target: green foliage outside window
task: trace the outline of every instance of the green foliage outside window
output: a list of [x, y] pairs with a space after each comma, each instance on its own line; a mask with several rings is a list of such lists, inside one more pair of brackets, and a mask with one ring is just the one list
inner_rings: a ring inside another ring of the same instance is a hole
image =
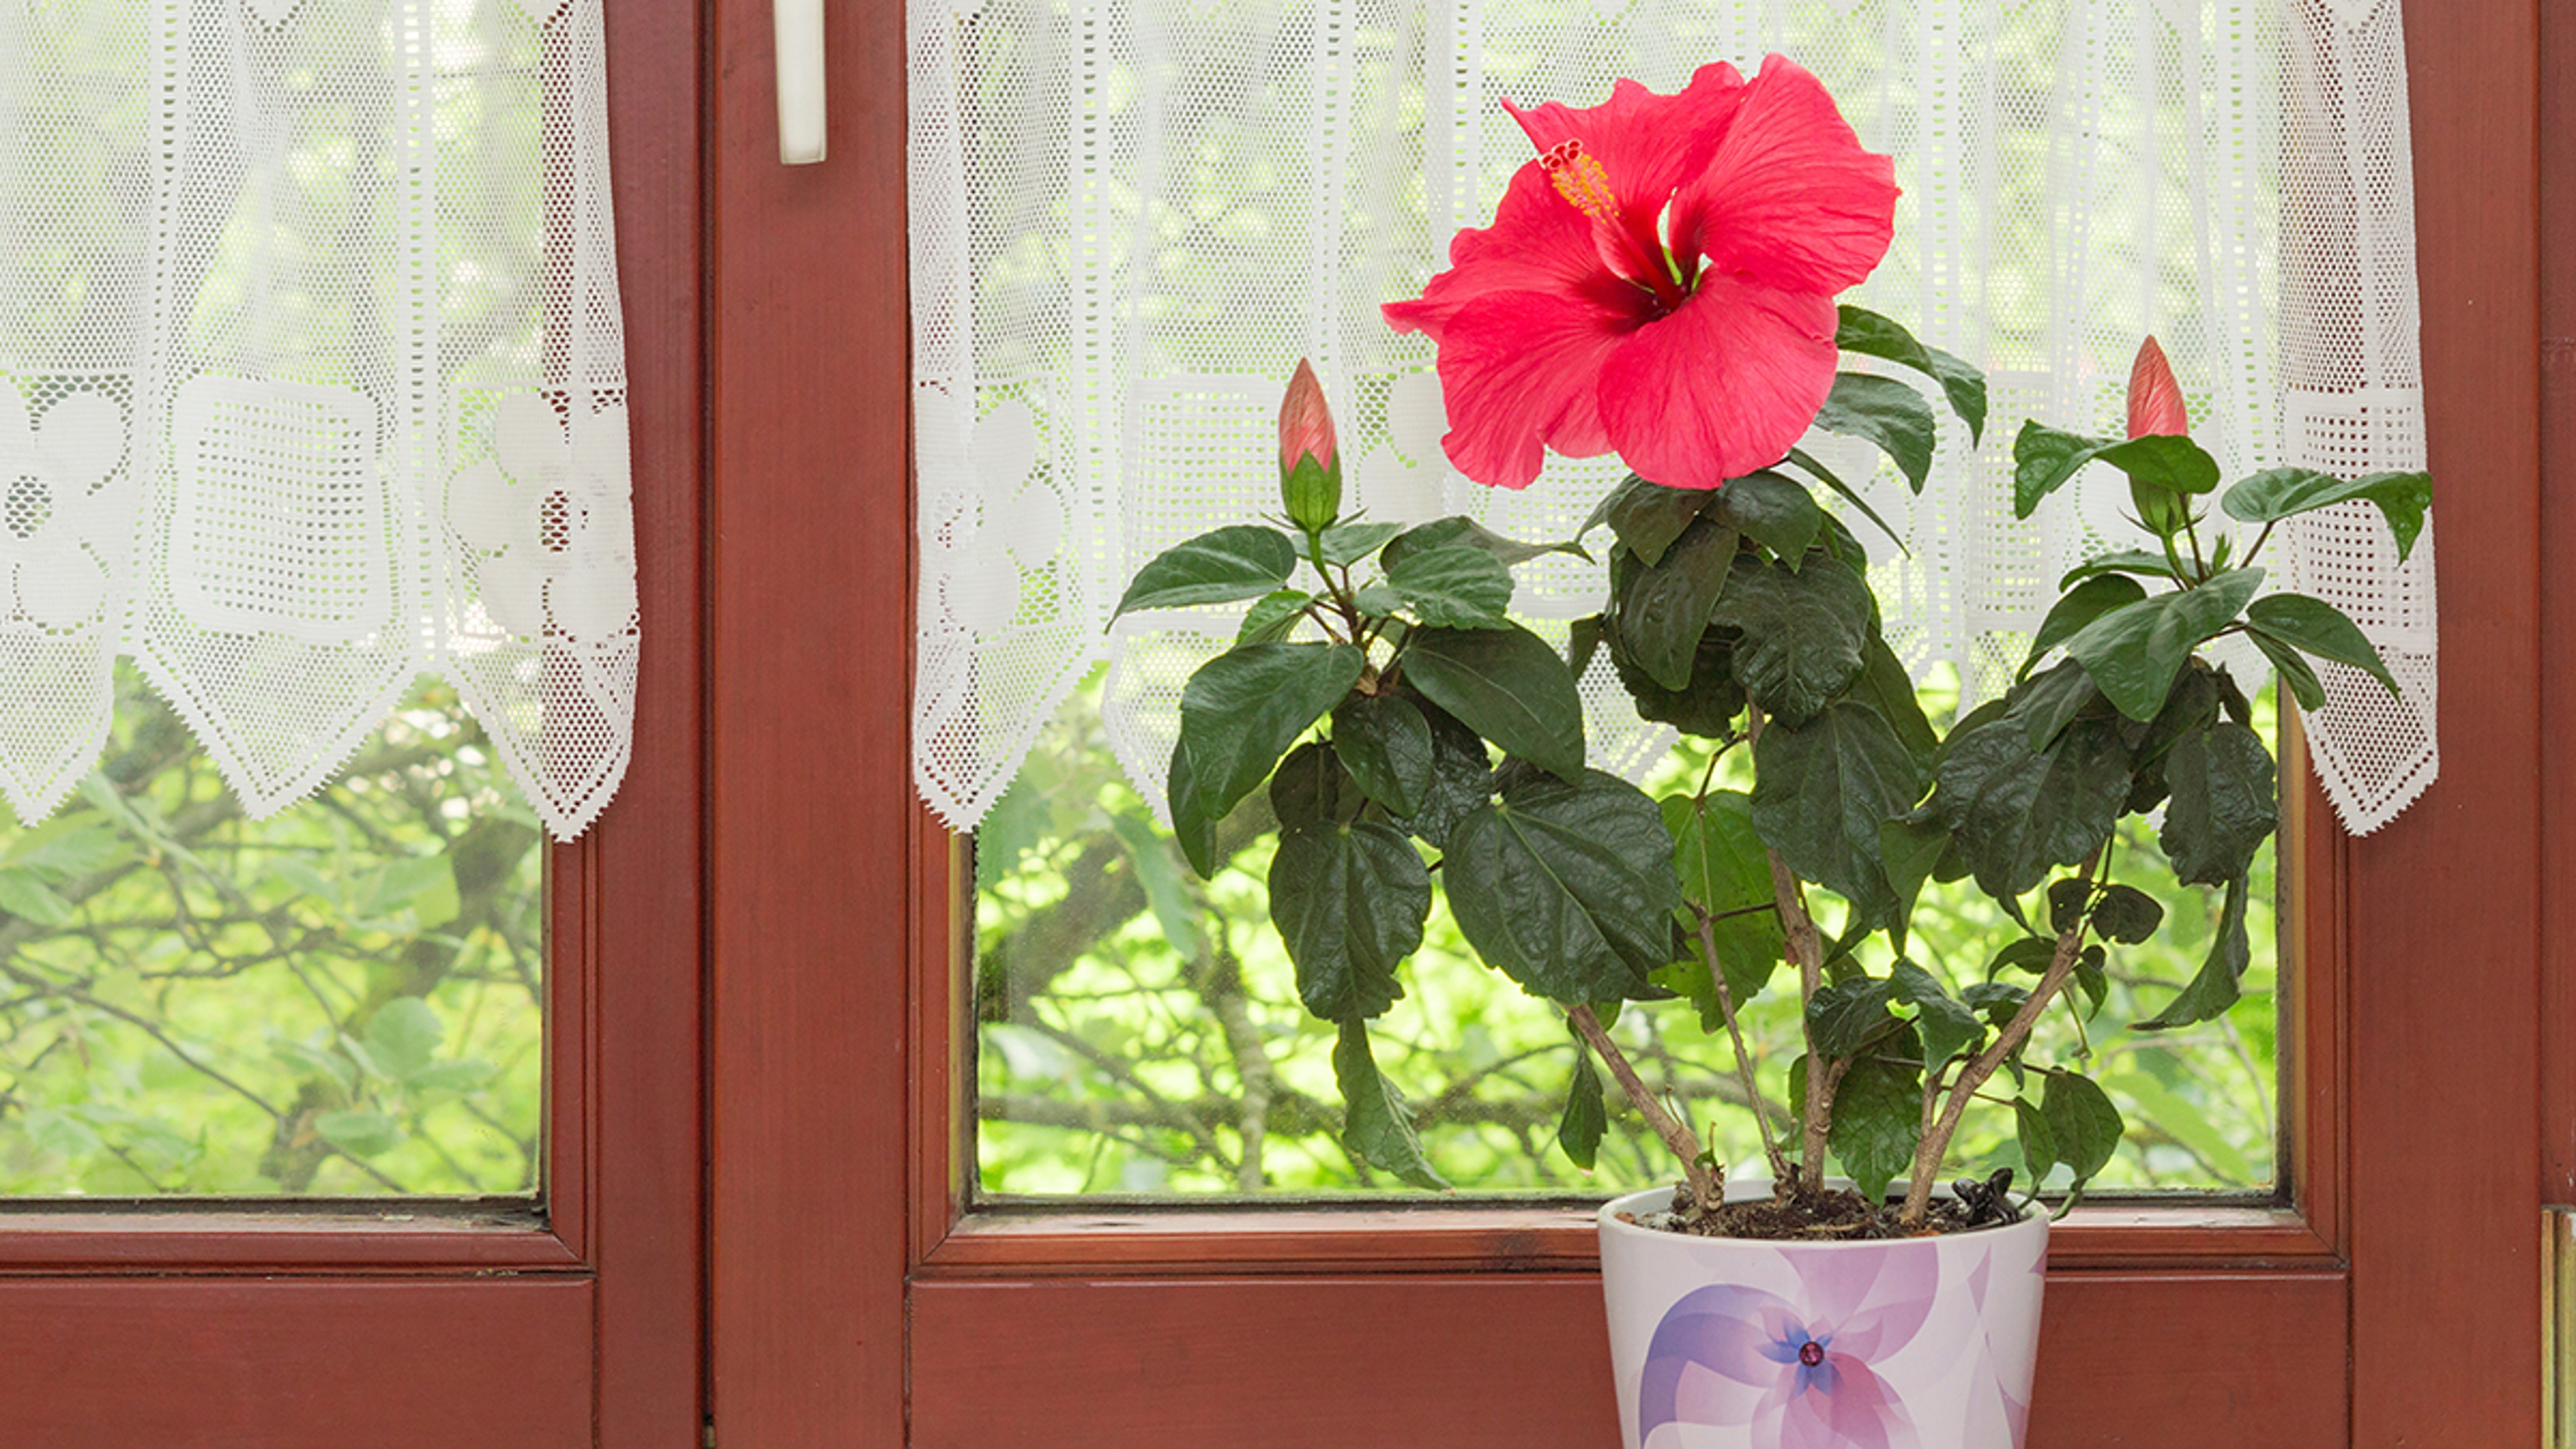
[[535, 1187], [543, 1093], [542, 833], [449, 686], [424, 683], [323, 793], [267, 821], [249, 822], [181, 721], [131, 674], [120, 678], [117, 724], [100, 766], [71, 802], [35, 828], [0, 827], [0, 1192], [19, 1196], [521, 1194]]

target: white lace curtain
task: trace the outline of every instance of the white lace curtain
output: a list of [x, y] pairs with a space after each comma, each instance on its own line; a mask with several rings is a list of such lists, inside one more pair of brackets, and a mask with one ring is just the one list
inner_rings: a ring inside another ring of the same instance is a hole
[[614, 274], [599, 0], [56, 0], [0, 12], [0, 791], [29, 822], [58, 806], [92, 769], [109, 731], [117, 656], [127, 654], [187, 721], [254, 817], [276, 811], [326, 782], [425, 671], [451, 679], [554, 834], [577, 835], [608, 802], [629, 758], [637, 645], [621, 326]]
[[[921, 572], [914, 751], [918, 788], [951, 826], [970, 828], [1010, 781], [1038, 728], [1101, 660], [1111, 742], [1147, 798], [1159, 800], [1182, 681], [1236, 629], [1228, 612], [1105, 619], [1132, 569], [1183, 537], [1277, 507], [1272, 414], [1294, 361], [1313, 357], [1336, 403], [1356, 502], [1381, 520], [1467, 512], [1516, 537], [1564, 538], [1618, 475], [1616, 460], [1556, 461], [1526, 494], [1489, 492], [1448, 471], [1429, 345], [1385, 328], [1377, 304], [1416, 293], [1461, 225], [1482, 225], [1529, 144], [1495, 101], [1596, 103], [1620, 75], [1669, 91], [1706, 61], [1789, 53], [1823, 78], [1870, 147], [1892, 154], [1904, 189], [1894, 250], [1855, 298], [1988, 371], [1994, 412], [1981, 450], [1948, 419], [1934, 482], [1919, 500], [1860, 446], [1818, 439], [1846, 479], [1878, 471], [1871, 500], [1908, 538], [1904, 554], [1862, 524], [1892, 641], [1920, 676], [1954, 673], [1971, 700], [2005, 683], [2066, 566], [2131, 537], [2112, 502], [2061, 494], [2029, 525], [2010, 518], [2009, 442], [2025, 417], [2116, 435], [2130, 359], [2143, 334], [2159, 335], [2178, 369], [2202, 440], [2234, 475], [2291, 462], [2347, 473], [2422, 465], [2411, 188], [2399, 0], [1042, 0], [911, 0], [911, 189]], [[2301, 524], [2267, 563], [2360, 619], [2407, 690], [2399, 704], [2357, 672], [2327, 667], [2329, 706], [2310, 722], [2315, 764], [2348, 827], [2373, 830], [2421, 793], [2436, 771], [2431, 535], [2402, 569], [2367, 504]], [[1595, 764], [1637, 775], [1669, 741], [1635, 722], [1604, 663], [1585, 681]], [[1514, 609], [1542, 633], [1599, 607], [1597, 569], [1554, 556], [1522, 568]]]

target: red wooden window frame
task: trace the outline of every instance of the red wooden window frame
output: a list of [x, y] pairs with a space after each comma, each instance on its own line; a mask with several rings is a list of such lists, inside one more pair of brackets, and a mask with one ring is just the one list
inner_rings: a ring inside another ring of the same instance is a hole
[[[855, 0], [832, 11], [833, 162], [794, 172], [775, 163], [767, 6], [715, 0], [711, 159], [714, 532], [711, 541], [712, 1392], [721, 1441], [763, 1445], [1586, 1445], [1616, 1442], [1588, 1231], [1571, 1215], [1521, 1211], [961, 1216], [955, 855], [911, 795], [906, 748], [911, 577], [901, 0]], [[2056, 1242], [2033, 1445], [2538, 1444], [2542, 800], [2566, 786], [2542, 777], [2539, 527], [2540, 509], [2540, 17], [2530, 0], [2417, 4], [2409, 36], [2432, 465], [2442, 483], [2445, 775], [2424, 804], [2368, 840], [2342, 838], [2307, 793], [2288, 846], [2299, 864], [2292, 1208], [2083, 1214]], [[2553, 1123], [2576, 1128], [2576, 1073], [2554, 1069]]]
[[464, 1211], [434, 1203], [146, 1204], [132, 1210], [0, 1207], [0, 1423], [10, 1444], [85, 1449], [182, 1445], [301, 1449], [695, 1445], [704, 1422], [702, 1305], [701, 544], [702, 469], [700, 7], [692, 0], [614, 0], [607, 8], [621, 267], [627, 305], [637, 533], [645, 640], [635, 758], [618, 800], [589, 834], [550, 855], [547, 1164], [542, 1208]]

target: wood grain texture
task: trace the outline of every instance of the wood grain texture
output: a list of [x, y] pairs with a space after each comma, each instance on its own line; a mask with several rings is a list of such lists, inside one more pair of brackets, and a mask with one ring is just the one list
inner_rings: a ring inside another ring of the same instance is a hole
[[912, 944], [915, 807], [909, 783], [910, 600], [903, 5], [897, 0], [833, 4], [826, 19], [832, 131], [828, 163], [789, 169], [777, 161], [770, 6], [763, 0], [717, 0], [712, 9], [711, 193], [715, 208], [709, 289], [713, 490], [708, 698], [712, 973], [712, 1394], [721, 1439], [759, 1449], [896, 1445], [902, 1437], [909, 1110], [906, 986]]
[[628, 342], [629, 407], [644, 649], [640, 660], [635, 755], [620, 792], [581, 850], [586, 912], [579, 963], [558, 959], [557, 971], [581, 970], [593, 1003], [582, 1053], [593, 1101], [583, 1243], [597, 1272], [598, 1438], [604, 1449], [659, 1449], [696, 1444], [703, 1427], [704, 1180], [703, 671], [705, 495], [701, 13], [696, 0], [617, 0], [605, 7], [619, 266]]
[[[2540, 228], [2541, 548], [2552, 559], [2576, 558], [2576, 9], [2544, 5], [2539, 14], [2540, 82], [2538, 141]], [[2563, 738], [2576, 726], [2576, 577], [2562, 567], [2541, 572], [2541, 705], [2544, 739]], [[2576, 1203], [2576, 1052], [2557, 1050], [2542, 1055], [2544, 1191], [2553, 1203]], [[2542, 879], [2553, 884], [2576, 880], [2576, 772], [2552, 765], [2543, 794]], [[2543, 891], [2543, 961], [2562, 963], [2576, 959], [2576, 888]], [[2576, 1042], [2576, 973], [2562, 968], [2544, 972], [2542, 1015], [2549, 1041]]]
[[2537, 8], [2522, 0], [2407, 8], [2429, 455], [2439, 500], [2442, 778], [2408, 814], [2348, 848], [2351, 1062], [2354, 1433], [2357, 1445], [2536, 1446], [2540, 1441], [2539, 1147], [2541, 808], [2537, 266]]
[[[977, 1449], [1002, 1443], [1093, 1449], [1215, 1444], [1244, 1449], [1615, 1449], [1619, 1441], [1597, 1278], [1588, 1274], [1384, 1279], [942, 1283], [916, 1289], [913, 1444], [919, 1449]], [[2031, 1449], [2260, 1447], [2325, 1449], [2348, 1444], [2340, 1360], [2346, 1289], [2334, 1274], [2061, 1276], [2051, 1278]], [[2161, 1312], [2176, 1321], [2225, 1322], [2226, 1333], [2140, 1332], [2136, 1314]]]
[[554, 1449], [592, 1444], [591, 1284], [582, 1281], [376, 1282], [131, 1281], [10, 1284], [0, 1321], [0, 1422], [13, 1449]]

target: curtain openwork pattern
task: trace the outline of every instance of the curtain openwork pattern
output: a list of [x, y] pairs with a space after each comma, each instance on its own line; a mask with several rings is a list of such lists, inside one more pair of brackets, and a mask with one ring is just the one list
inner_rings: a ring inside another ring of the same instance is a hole
[[600, 0], [56, 0], [0, 13], [0, 788], [23, 819], [42, 817], [81, 785], [108, 735], [117, 657], [128, 654], [186, 719], [254, 816], [280, 809], [325, 782], [424, 671], [451, 678], [554, 833], [578, 834], [608, 801], [628, 760], [637, 642], [621, 332], [609, 203]]
[[[1526, 494], [1491, 493], [1447, 470], [1431, 349], [1382, 325], [1377, 304], [1416, 293], [1460, 226], [1481, 225], [1529, 146], [1496, 97], [1592, 104], [1622, 75], [1670, 91], [1700, 64], [1787, 52], [1824, 78], [1869, 146], [1893, 154], [1903, 188], [1895, 250], [1855, 299], [1987, 370], [1995, 407], [1981, 448], [1948, 417], [1934, 483], [1919, 500], [1863, 446], [1821, 436], [1811, 445], [1908, 537], [1903, 552], [1860, 522], [1894, 643], [1921, 677], [1955, 678], [1970, 702], [2005, 685], [2062, 571], [2087, 554], [2134, 543], [2107, 489], [2067, 490], [2026, 525], [2010, 518], [2009, 442], [2024, 418], [2116, 435], [2129, 361], [2142, 334], [2160, 336], [2183, 379], [2200, 438], [2234, 475], [2295, 462], [2346, 473], [2422, 465], [2411, 189], [2398, 0], [1630, 0], [912, 0], [911, 178], [921, 570], [914, 762], [919, 788], [953, 826], [970, 827], [1010, 780], [1038, 727], [1103, 659], [1109, 733], [1130, 775], [1158, 801], [1184, 679], [1235, 632], [1234, 614], [1145, 614], [1103, 629], [1122, 582], [1140, 562], [1189, 535], [1276, 506], [1271, 414], [1294, 361], [1312, 356], [1334, 396], [1356, 502], [1382, 521], [1467, 512], [1517, 537], [1565, 538], [1619, 475], [1616, 460], [1556, 461]], [[2400, 705], [2358, 673], [2330, 666], [2313, 756], [2348, 826], [2375, 829], [2419, 794], [2435, 773], [2431, 547], [2399, 570], [2375, 517], [2358, 504], [2302, 526], [2266, 561], [2364, 623], [2409, 691]], [[1555, 555], [1521, 568], [1515, 611], [1543, 634], [1599, 607], [1598, 568]], [[1669, 741], [1635, 721], [1604, 660], [1585, 681], [1595, 764], [1637, 774]]]

